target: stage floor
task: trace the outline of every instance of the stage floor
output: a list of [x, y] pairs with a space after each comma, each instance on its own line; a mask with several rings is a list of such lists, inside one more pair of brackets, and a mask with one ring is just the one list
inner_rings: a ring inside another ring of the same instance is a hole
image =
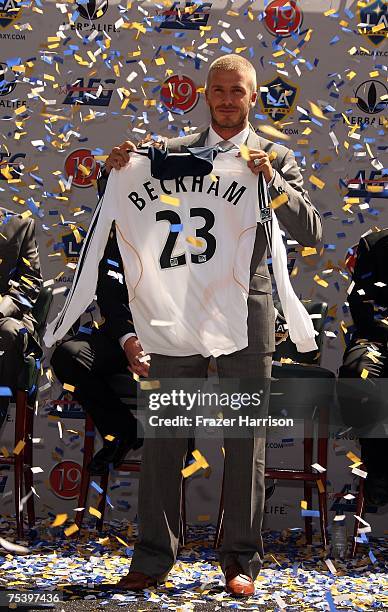
[[[305, 545], [303, 531], [265, 532], [264, 537], [266, 553], [262, 570], [256, 582], [256, 596], [244, 601], [232, 599], [223, 590], [223, 579], [213, 547], [214, 528], [210, 526], [190, 528], [188, 534], [188, 545], [180, 550], [178, 561], [163, 587], [147, 591], [141, 595], [131, 593], [125, 594], [115, 591], [114, 584], [128, 571], [137, 529], [123, 521], [106, 524], [104, 534], [98, 534], [91, 525], [83, 529], [80, 538], [64, 537], [63, 527], [48, 529], [46, 521], [39, 524], [33, 533], [33, 539], [26, 539], [22, 544], [28, 548], [28, 553], [14, 554], [0, 547], [0, 600], [2, 604], [8, 590], [54, 589], [61, 593], [64, 600], [50, 609], [78, 612], [100, 610], [115, 612], [123, 610], [195, 610], [199, 612], [224, 608], [295, 612], [311, 610], [346, 610], [351, 611], [388, 610], [388, 538], [371, 538], [369, 544], [360, 546], [357, 560], [342, 562], [333, 560], [334, 566], [328, 567], [318, 538], [311, 547]], [[0, 522], [0, 537], [9, 542], [15, 542], [12, 524], [4, 520]], [[21, 610], [37, 610], [36, 605]], [[1, 612], [11, 608], [2, 605]]]

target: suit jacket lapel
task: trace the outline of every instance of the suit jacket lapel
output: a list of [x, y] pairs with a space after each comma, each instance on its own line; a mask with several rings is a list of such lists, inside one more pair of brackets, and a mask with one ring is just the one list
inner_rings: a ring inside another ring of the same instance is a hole
[[188, 146], [193, 147], [204, 147], [206, 143], [207, 135], [208, 137], [209, 128], [208, 128], [201, 132], [200, 132]]
[[260, 138], [255, 132], [252, 128], [250, 131], [247, 139], [246, 144], [248, 148], [257, 149], [257, 148], [261, 149]]

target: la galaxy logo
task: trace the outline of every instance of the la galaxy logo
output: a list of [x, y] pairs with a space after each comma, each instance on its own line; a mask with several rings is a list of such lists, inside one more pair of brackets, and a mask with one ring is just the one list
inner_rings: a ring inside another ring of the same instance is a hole
[[365, 36], [373, 45], [378, 46], [387, 38], [388, 32], [388, 28], [387, 5], [386, 0], [374, 0], [358, 10], [358, 19], [359, 17], [358, 29], [359, 33]]
[[276, 77], [276, 78], [269, 82], [263, 84], [264, 91], [260, 91], [259, 101], [263, 111], [275, 122], [280, 121], [290, 114], [294, 107], [299, 91], [299, 87], [291, 83], [287, 80], [279, 76]]
[[7, 28], [15, 21], [21, 16], [22, 10], [20, 6], [20, 2], [17, 0], [0, 0], [0, 28]]
[[56, 246], [62, 248], [63, 253], [66, 263], [77, 263], [79, 257], [83, 242], [87, 232], [83, 227], [77, 226], [78, 231], [82, 239], [81, 243], [77, 241], [73, 232], [68, 233], [62, 235], [61, 239], [61, 243]]
[[154, 20], [162, 19], [160, 26], [160, 28], [194, 30], [198, 30], [203, 26], [207, 25], [212, 4], [211, 2], [178, 2], [173, 2], [172, 6], [167, 10], [163, 10], [161, 17], [158, 17]]

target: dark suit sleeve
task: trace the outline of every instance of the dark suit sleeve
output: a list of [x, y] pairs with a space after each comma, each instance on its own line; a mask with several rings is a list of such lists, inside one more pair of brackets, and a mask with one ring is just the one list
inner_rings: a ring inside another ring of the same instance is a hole
[[356, 327], [358, 336], [366, 339], [384, 342], [388, 342], [388, 326], [376, 317], [374, 306], [378, 304], [378, 289], [374, 283], [378, 281], [374, 253], [372, 249], [365, 238], [361, 238], [357, 250], [357, 257], [353, 277], [354, 285], [348, 299], [350, 309], [354, 324]]
[[105, 320], [102, 329], [115, 340], [129, 333], [135, 333], [131, 312], [128, 305], [128, 294], [125, 282], [123, 266], [121, 257], [117, 243], [115, 225], [113, 224], [103, 257], [99, 265], [99, 271], [97, 287], [96, 291], [97, 301], [101, 313]]
[[41, 273], [38, 249], [35, 237], [35, 221], [28, 218], [25, 222], [25, 229], [14, 271], [13, 271], [8, 291], [4, 294], [0, 304], [0, 313], [5, 317], [12, 317], [18, 319], [22, 319], [23, 315], [27, 313], [31, 310], [37, 299], [43, 281]]
[[289, 232], [294, 239], [304, 246], [315, 246], [322, 238], [322, 220], [318, 211], [312, 203], [307, 190], [303, 186], [303, 178], [294, 155], [292, 151], [288, 149], [284, 157], [279, 163], [275, 173], [275, 177], [269, 191], [272, 199], [273, 200], [285, 192], [288, 197], [288, 201], [276, 208], [276, 214], [280, 222]]

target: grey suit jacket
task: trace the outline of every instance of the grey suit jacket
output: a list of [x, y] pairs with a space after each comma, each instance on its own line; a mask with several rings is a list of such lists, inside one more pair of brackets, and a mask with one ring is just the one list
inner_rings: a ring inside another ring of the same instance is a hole
[[[293, 152], [285, 146], [276, 144], [258, 135], [251, 129], [246, 143], [249, 148], [265, 150], [269, 154], [274, 153], [275, 157], [271, 163], [276, 172], [270, 191], [271, 198], [274, 199], [284, 192], [288, 195], [288, 201], [275, 210], [279, 221], [294, 239], [304, 246], [314, 246], [322, 239], [322, 221], [319, 213], [312, 203], [308, 193], [303, 186], [303, 178], [295, 159]], [[268, 268], [266, 261], [268, 257], [266, 239], [262, 225], [258, 223], [254, 248], [250, 269], [250, 287], [248, 301], [248, 335], [249, 349], [255, 352], [266, 353], [275, 351], [275, 314], [272, 297], [272, 285]], [[164, 139], [164, 146], [173, 152], [184, 152], [188, 147], [199, 146], [205, 146], [208, 129], [188, 136], [169, 139]], [[98, 180], [99, 194], [103, 193], [107, 178], [103, 173]]]
[[[319, 213], [312, 203], [308, 193], [304, 188], [302, 176], [292, 151], [285, 146], [276, 144], [258, 135], [251, 129], [246, 143], [249, 148], [263, 150], [269, 154], [273, 152], [277, 155], [272, 162], [272, 166], [276, 171], [274, 180], [270, 190], [272, 200], [284, 192], [288, 195], [288, 201], [276, 209], [276, 214], [279, 221], [294, 239], [304, 246], [313, 246], [322, 239], [322, 221]], [[249, 348], [255, 352], [273, 352], [275, 348], [275, 315], [272, 297], [272, 285], [268, 268], [266, 261], [268, 256], [266, 239], [262, 225], [258, 223], [250, 271], [250, 288], [248, 300], [248, 330]], [[177, 152], [185, 151], [188, 147], [205, 145], [208, 132], [208, 128], [202, 132], [188, 136], [164, 140], [170, 151]]]
[[0, 294], [2, 298], [0, 302], [0, 314], [4, 317], [11, 317], [22, 321], [29, 333], [31, 341], [31, 347], [35, 350], [39, 348], [39, 342], [35, 329], [35, 320], [31, 313], [32, 308], [36, 301], [43, 282], [40, 267], [38, 249], [35, 237], [35, 221], [31, 218], [23, 218], [19, 215], [0, 207]]

